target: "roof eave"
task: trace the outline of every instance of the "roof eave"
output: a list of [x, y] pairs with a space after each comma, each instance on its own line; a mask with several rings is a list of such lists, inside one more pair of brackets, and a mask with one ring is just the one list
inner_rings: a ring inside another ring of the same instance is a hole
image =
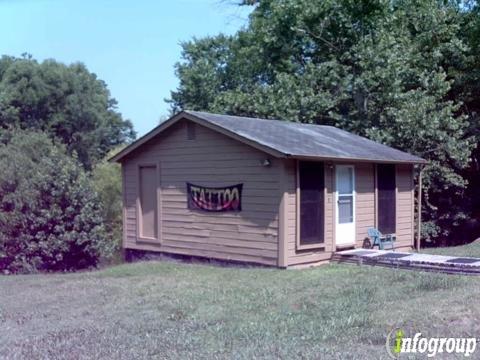
[[299, 160], [335, 161], [342, 161], [359, 162], [382, 163], [407, 164], [428, 164], [428, 161], [424, 159], [418, 158], [418, 160], [397, 160], [366, 158], [342, 157], [326, 157], [320, 156], [298, 155], [293, 154], [288, 157]]

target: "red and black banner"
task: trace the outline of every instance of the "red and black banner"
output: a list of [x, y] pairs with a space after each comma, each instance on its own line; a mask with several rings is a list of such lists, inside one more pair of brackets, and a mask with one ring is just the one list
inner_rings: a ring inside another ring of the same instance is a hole
[[188, 209], [194, 209], [213, 212], [236, 211], [241, 211], [241, 199], [243, 184], [239, 184], [231, 186], [218, 188], [204, 187], [188, 183], [187, 182]]

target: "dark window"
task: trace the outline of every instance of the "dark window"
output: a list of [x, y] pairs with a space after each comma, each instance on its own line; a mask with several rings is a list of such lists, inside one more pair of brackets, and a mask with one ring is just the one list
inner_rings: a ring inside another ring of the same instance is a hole
[[377, 168], [378, 206], [378, 229], [384, 234], [395, 233], [396, 213], [396, 194], [395, 165], [389, 164], [378, 164]]
[[323, 163], [317, 162], [299, 162], [300, 206], [300, 245], [310, 245], [324, 242], [324, 167]]
[[188, 122], [187, 125], [187, 139], [190, 140], [194, 140], [196, 136], [195, 131], [195, 124], [191, 122]]

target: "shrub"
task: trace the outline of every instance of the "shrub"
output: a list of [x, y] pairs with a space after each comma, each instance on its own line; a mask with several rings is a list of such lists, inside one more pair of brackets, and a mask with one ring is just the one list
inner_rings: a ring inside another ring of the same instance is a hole
[[123, 147], [112, 150], [103, 161], [97, 164], [92, 171], [92, 177], [94, 189], [99, 195], [102, 213], [105, 223], [105, 228], [110, 242], [115, 245], [115, 250], [118, 255], [121, 246], [122, 234], [122, 213], [123, 209], [122, 196], [122, 187], [121, 168], [119, 164], [115, 163], [111, 163], [107, 161], [108, 159], [123, 148]]
[[77, 160], [68, 156], [63, 146], [55, 145], [46, 134], [19, 130], [9, 131], [4, 130], [0, 139], [0, 271], [9, 272], [23, 272], [73, 270], [96, 265], [101, 257], [110, 255], [112, 248], [106, 237], [98, 197], [84, 171]]

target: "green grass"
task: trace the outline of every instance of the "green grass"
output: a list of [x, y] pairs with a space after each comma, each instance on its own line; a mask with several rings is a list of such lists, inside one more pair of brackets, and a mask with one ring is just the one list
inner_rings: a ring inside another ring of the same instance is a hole
[[[386, 359], [385, 336], [395, 326], [413, 326], [427, 336], [476, 336], [480, 329], [480, 309], [477, 305], [480, 294], [480, 278], [405, 271], [350, 265], [328, 265], [312, 269], [288, 271], [262, 268], [218, 267], [209, 265], [178, 263], [164, 261], [120, 265], [99, 271], [72, 274], [34, 275], [0, 277], [0, 358], [131, 359], [151, 358], [198, 359], [311, 358], [320, 359]], [[460, 248], [444, 249], [434, 251], [463, 256], [480, 255], [480, 243]]]

